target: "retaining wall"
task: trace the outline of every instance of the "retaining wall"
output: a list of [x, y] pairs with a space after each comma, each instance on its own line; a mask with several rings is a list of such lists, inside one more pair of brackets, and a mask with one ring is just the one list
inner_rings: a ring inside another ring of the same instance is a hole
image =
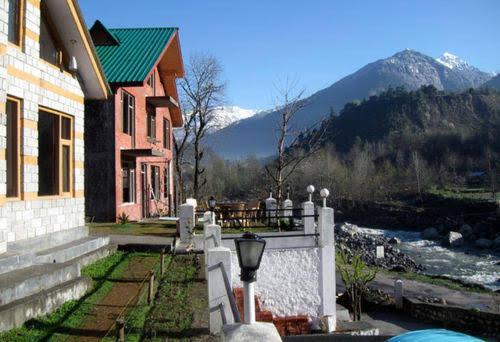
[[490, 337], [500, 337], [500, 313], [497, 313], [472, 309], [467, 309], [460, 307], [447, 305], [428, 303], [424, 303], [418, 300], [405, 297], [403, 299], [403, 310], [412, 317], [426, 321], [431, 321], [440, 323], [445, 327], [477, 334]]

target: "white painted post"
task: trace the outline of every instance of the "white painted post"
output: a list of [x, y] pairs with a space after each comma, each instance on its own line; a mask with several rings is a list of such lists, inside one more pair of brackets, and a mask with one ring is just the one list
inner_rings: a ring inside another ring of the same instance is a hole
[[245, 282], [247, 281], [243, 282], [244, 290], [244, 315], [245, 323], [248, 324], [253, 324], [256, 322], [255, 313], [255, 299], [254, 286], [255, 282]]
[[399, 279], [396, 279], [394, 283], [394, 290], [395, 302], [396, 308], [401, 309], [403, 308], [403, 294], [404, 296], [403, 289], [403, 281]]
[[221, 228], [219, 225], [211, 224], [207, 224], [205, 225], [204, 226], [204, 252], [206, 256], [207, 254], [209, 249], [215, 248], [221, 246]]
[[[318, 231], [319, 235], [320, 272], [319, 277], [319, 288], [321, 301], [320, 310], [320, 315], [325, 323], [327, 332], [333, 332], [336, 328], [336, 290], [335, 257], [334, 222], [334, 209], [324, 206], [319, 209]], [[328, 191], [324, 188], [321, 192], [323, 198], [328, 197]]]
[[283, 202], [282, 206], [283, 212], [283, 216], [288, 217], [292, 217], [293, 215], [293, 204], [292, 200], [288, 199], [287, 199]]
[[[227, 291], [232, 291], [232, 288], [226, 289], [226, 284], [222, 269], [218, 264], [222, 263], [225, 269], [229, 286], [231, 285], [231, 252], [229, 248], [221, 247], [217, 247], [208, 250], [206, 257], [209, 272], [208, 273], [208, 293], [209, 315], [209, 325], [211, 334], [216, 334], [220, 332], [224, 324], [229, 324], [234, 323], [234, 318], [232, 312], [231, 305]], [[223, 322], [223, 317], [225, 318], [226, 322]]]
[[379, 259], [384, 258], [385, 256], [385, 250], [383, 245], [378, 245], [380, 246], [376, 246], [376, 258]]
[[309, 201], [302, 203], [302, 213], [303, 217], [302, 220], [304, 227], [304, 234], [314, 234], [315, 232], [314, 208], [314, 203], [310, 201]]
[[204, 225], [211, 224], [215, 224], [214, 219], [214, 213], [210, 211], [205, 211], [203, 215], [203, 223]]
[[195, 217], [195, 206], [191, 204], [186, 203], [179, 206], [179, 219], [180, 239], [181, 243], [190, 243], [192, 239], [194, 233]]
[[277, 222], [276, 219], [277, 213], [276, 208], [277, 210], [277, 200], [272, 197], [272, 194], [270, 194], [270, 197], [265, 200], [266, 209], [268, 220], [269, 223], [274, 224]]

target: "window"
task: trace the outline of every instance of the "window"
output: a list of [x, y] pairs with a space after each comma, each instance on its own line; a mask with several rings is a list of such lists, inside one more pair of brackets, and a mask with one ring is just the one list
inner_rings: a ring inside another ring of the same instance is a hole
[[155, 83], [155, 71], [153, 71], [153, 72], [150, 77], [149, 77], [147, 82], [148, 86], [152, 88], [153, 92], [153, 97], [155, 94], [155, 88], [156, 90]]
[[147, 110], [147, 136], [152, 139], [156, 139], [156, 111], [154, 107], [148, 105]]
[[22, 14], [23, 10], [23, 0], [9, 0], [8, 3], [9, 7], [8, 20], [8, 41], [12, 43], [20, 46], [22, 38], [22, 24], [23, 18]]
[[151, 166], [151, 186], [154, 198], [155, 199], [159, 199], [160, 191], [160, 173], [159, 175], [160, 168], [157, 166]]
[[163, 142], [164, 146], [163, 147], [167, 149], [170, 149], [170, 122], [168, 119], [164, 119], [163, 124], [163, 133], [164, 131], [163, 138]]
[[123, 133], [130, 135], [133, 135], [135, 126], [135, 98], [127, 92], [122, 91], [122, 123]]
[[40, 110], [38, 124], [38, 142], [39, 156], [38, 160], [39, 174], [39, 196], [58, 195], [70, 193], [72, 188], [73, 172], [73, 123], [71, 117], [58, 113], [47, 110]]
[[123, 203], [135, 203], [136, 186], [135, 179], [135, 166], [131, 163], [123, 163], [122, 166], [122, 196]]
[[52, 64], [62, 68], [63, 66], [63, 52], [62, 45], [57, 38], [49, 17], [47, 15], [46, 10], [44, 5], [42, 4], [41, 12], [40, 27], [40, 58]]
[[164, 199], [168, 199], [170, 194], [170, 163], [167, 163], [167, 164], [164, 169], [164, 176], [163, 191]]
[[8, 98], [6, 103], [7, 123], [7, 127], [6, 138], [7, 142], [6, 151], [6, 157], [7, 189], [6, 197], [14, 198], [19, 196], [20, 165], [19, 164], [19, 124], [21, 105], [19, 100]]

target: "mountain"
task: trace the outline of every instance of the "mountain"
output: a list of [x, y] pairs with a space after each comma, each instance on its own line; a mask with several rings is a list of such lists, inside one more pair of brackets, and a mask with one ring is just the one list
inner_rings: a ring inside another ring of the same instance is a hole
[[229, 126], [236, 122], [256, 115], [260, 111], [251, 109], [246, 109], [236, 106], [221, 106], [215, 110], [213, 114], [214, 116], [212, 125], [209, 132], [212, 133]]
[[492, 78], [487, 82], [484, 85], [484, 86], [494, 88], [500, 90], [500, 74], [498, 74]]
[[[339, 111], [345, 104], [354, 100], [361, 100], [380, 93], [391, 87], [403, 86], [409, 90], [417, 89], [423, 85], [434, 85], [437, 89], [454, 91], [480, 86], [490, 79], [491, 75], [483, 72], [452, 55], [448, 53], [436, 59], [410, 49], [406, 49], [390, 57], [378, 60], [365, 66], [352, 74], [336, 82], [329, 87], [319, 91], [304, 100], [307, 105], [294, 117], [293, 125], [296, 130], [303, 130], [319, 122], [334, 111]], [[251, 153], [261, 157], [273, 154], [275, 142], [275, 128], [280, 116], [279, 111], [273, 111], [265, 116], [257, 116], [242, 120], [235, 124], [220, 130], [206, 137], [206, 145], [213, 149], [217, 154], [227, 158], [240, 158]]]
[[[393, 141], [394, 151], [403, 150], [412, 144], [419, 145], [416, 141], [423, 140], [425, 143], [427, 137], [439, 135], [457, 135], [463, 139], [476, 135], [480, 135], [487, 129], [500, 130], [500, 92], [483, 89], [453, 93], [438, 91], [434, 86], [425, 86], [418, 90], [410, 92], [402, 90], [390, 90], [357, 104], [352, 103], [345, 106], [339, 116], [332, 116], [323, 122], [326, 131], [323, 136], [322, 145], [333, 144], [338, 152], [347, 153], [353, 147], [357, 140], [373, 143]], [[441, 149], [454, 149], [460, 144], [455, 142], [446, 144], [436, 144], [429, 150], [429, 154], [436, 154], [435, 157], [444, 158], [447, 153], [436, 153]], [[308, 139], [307, 133], [295, 147], [304, 148]], [[500, 149], [500, 140], [496, 141]], [[470, 151], [476, 146], [469, 146]]]

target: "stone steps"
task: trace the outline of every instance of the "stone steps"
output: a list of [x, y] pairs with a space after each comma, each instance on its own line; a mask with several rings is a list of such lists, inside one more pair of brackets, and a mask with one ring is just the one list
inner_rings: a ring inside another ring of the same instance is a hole
[[8, 243], [8, 252], [24, 253], [31, 252], [35, 253], [77, 240], [87, 237], [89, 233], [88, 227], [82, 226], [66, 230], [55, 232], [32, 238]]
[[48, 314], [56, 309], [67, 301], [81, 298], [92, 286], [92, 279], [85, 277], [78, 277], [46, 290], [44, 290], [33, 295], [16, 300], [6, 305], [0, 306], [0, 331], [6, 331], [23, 325], [23, 323], [30, 319]]
[[80, 276], [80, 266], [76, 263], [69, 262], [61, 264], [53, 264], [35, 265], [16, 270], [3, 274], [0, 278], [0, 305], [2, 306], [22, 298], [27, 297], [76, 278]]
[[35, 259], [35, 263], [63, 263], [98, 249], [109, 244], [109, 237], [85, 237], [85, 238], [74, 241], [48, 249], [42, 251], [37, 253]]
[[88, 227], [80, 227], [69, 230], [57, 232], [30, 239], [7, 243], [7, 252], [0, 254], [0, 331], [7, 330], [21, 325], [29, 319], [49, 313], [68, 300], [80, 298], [91, 285], [91, 280], [81, 276], [81, 268], [93, 262], [110, 254], [116, 250], [116, 245], [109, 245], [109, 237], [101, 236], [88, 236]]

